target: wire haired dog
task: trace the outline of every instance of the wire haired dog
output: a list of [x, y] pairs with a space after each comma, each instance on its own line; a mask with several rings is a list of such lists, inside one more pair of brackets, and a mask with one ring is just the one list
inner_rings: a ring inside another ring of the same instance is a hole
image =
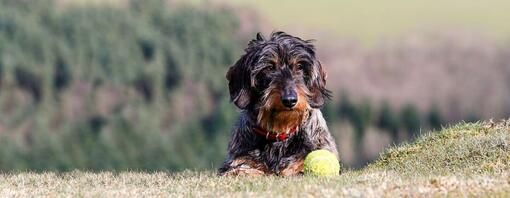
[[228, 147], [228, 154], [223, 165], [219, 170], [219, 175], [259, 175], [274, 174], [284, 176], [294, 175], [303, 173], [304, 159], [309, 152], [319, 149], [326, 149], [338, 156], [335, 143], [329, 131], [320, 109], [330, 97], [330, 91], [325, 88], [326, 80], [326, 73], [316, 57], [314, 47], [310, 41], [300, 39], [282, 32], [274, 32], [266, 40], [260, 33], [248, 45], [243, 56], [229, 69], [226, 76], [228, 83], [231, 99], [236, 106], [242, 110], [239, 119], [234, 127]]

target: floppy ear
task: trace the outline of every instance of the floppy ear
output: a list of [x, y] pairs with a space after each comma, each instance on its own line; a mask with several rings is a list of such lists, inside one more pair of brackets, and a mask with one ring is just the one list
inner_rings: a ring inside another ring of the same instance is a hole
[[314, 108], [320, 108], [325, 105], [325, 100], [330, 99], [331, 97], [331, 91], [330, 91], [325, 88], [326, 82], [327, 74], [323, 67], [322, 66], [319, 61], [316, 61], [312, 77], [311, 88], [310, 87], [311, 98], [310, 96], [311, 101], [309, 102], [311, 107]]
[[266, 40], [261, 33], [257, 33], [256, 38], [252, 40], [248, 43], [248, 47], [245, 49], [246, 54], [241, 57], [234, 65], [230, 67], [226, 75], [228, 82], [231, 101], [240, 109], [245, 109], [250, 104], [252, 96], [251, 89], [251, 72], [250, 68], [253, 63], [254, 57], [254, 50], [261, 44]]
[[230, 67], [226, 75], [228, 82], [229, 89], [231, 101], [240, 109], [245, 109], [249, 104], [251, 100], [251, 84], [249, 68], [248, 55], [246, 54], [237, 61], [234, 65]]

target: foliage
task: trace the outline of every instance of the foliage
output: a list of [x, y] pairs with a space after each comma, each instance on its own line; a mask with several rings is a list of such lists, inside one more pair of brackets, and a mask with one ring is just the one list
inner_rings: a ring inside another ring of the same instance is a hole
[[417, 109], [414, 106], [410, 105], [406, 105], [402, 110], [400, 116], [401, 116], [402, 124], [405, 129], [410, 136], [413, 136], [417, 134], [420, 130], [420, 126], [421, 122], [420, 120], [420, 116]]
[[438, 107], [434, 105], [434, 106], [431, 107], [427, 117], [427, 120], [431, 129], [436, 130], [437, 130], [441, 129], [443, 122], [444, 119], [442, 117]]
[[389, 104], [388, 103], [384, 103], [381, 108], [378, 120], [377, 126], [380, 128], [389, 132], [394, 140], [398, 140], [398, 135], [400, 123], [399, 119], [392, 110]]
[[127, 8], [99, 5], [69, 5], [64, 7], [53, 1], [22, 1], [0, 0], [0, 142], [0, 170], [70, 170], [75, 168], [91, 170], [122, 170], [131, 169], [154, 170], [177, 170], [188, 168], [205, 169], [220, 163], [225, 152], [226, 140], [236, 112], [229, 102], [223, 76], [227, 68], [238, 56], [242, 50], [238, 32], [239, 22], [233, 11], [220, 7], [200, 8], [183, 5], [168, 5], [162, 0], [140, 1], [129, 1]]

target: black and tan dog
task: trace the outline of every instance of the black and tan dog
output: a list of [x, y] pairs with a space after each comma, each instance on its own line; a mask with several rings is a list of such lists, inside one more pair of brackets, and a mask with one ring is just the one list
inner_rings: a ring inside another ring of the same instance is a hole
[[228, 148], [228, 155], [223, 165], [219, 170], [219, 175], [260, 175], [273, 174], [285, 176], [303, 173], [303, 160], [309, 152], [319, 149], [326, 149], [337, 155], [336, 146], [320, 110], [331, 93], [325, 88], [326, 80], [326, 73], [316, 57], [314, 46], [309, 42], [282, 32], [274, 32], [267, 40], [258, 33], [256, 38], [249, 43], [244, 55], [230, 68], [226, 76], [227, 77], [231, 99], [242, 112], [232, 132], [232, 136]]

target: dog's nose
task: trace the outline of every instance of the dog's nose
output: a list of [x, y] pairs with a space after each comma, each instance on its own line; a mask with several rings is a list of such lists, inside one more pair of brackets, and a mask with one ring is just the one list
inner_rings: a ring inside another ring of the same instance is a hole
[[291, 94], [287, 95], [282, 96], [281, 100], [284, 106], [290, 108], [294, 107], [297, 103], [298, 100], [296, 96], [297, 95]]

